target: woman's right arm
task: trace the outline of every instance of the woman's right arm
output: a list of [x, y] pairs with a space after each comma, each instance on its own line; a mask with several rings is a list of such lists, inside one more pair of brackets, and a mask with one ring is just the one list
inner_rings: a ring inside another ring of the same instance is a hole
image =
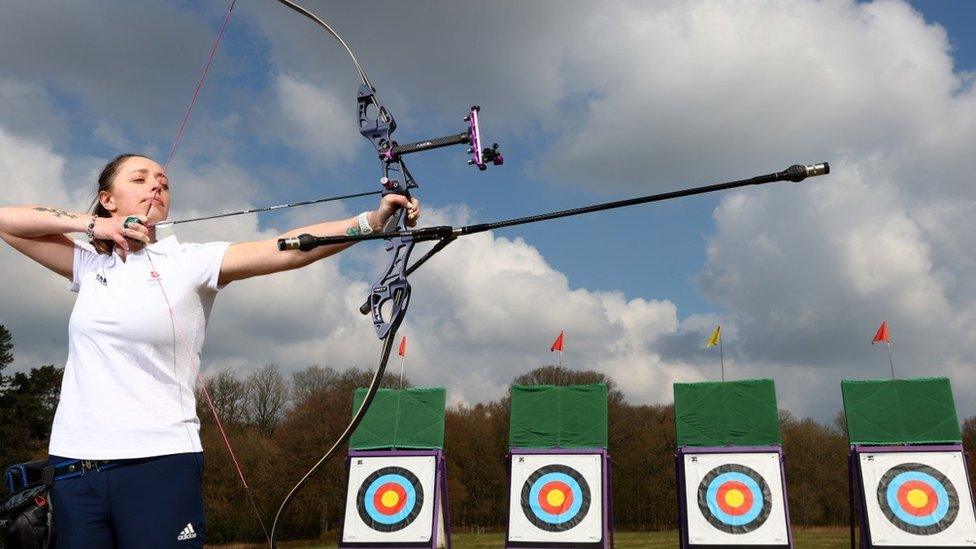
[[72, 233], [85, 233], [93, 215], [42, 206], [19, 206], [17, 207], [0, 207], [0, 238], [25, 255], [51, 270], [71, 280], [73, 272], [74, 244], [65, 234]]

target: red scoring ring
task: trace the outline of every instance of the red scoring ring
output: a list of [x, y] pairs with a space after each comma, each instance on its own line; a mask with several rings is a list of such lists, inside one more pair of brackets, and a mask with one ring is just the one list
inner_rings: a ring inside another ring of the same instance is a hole
[[[553, 515], [559, 515], [566, 512], [572, 506], [573, 500], [573, 493], [570, 487], [565, 482], [553, 480], [547, 483], [540, 489], [538, 497], [538, 502], [541, 508], [546, 512]], [[557, 506], [550, 505], [547, 499], [547, 495], [554, 490], [559, 490], [564, 494], [565, 498], [561, 506]]]
[[[904, 483], [899, 489], [897, 495], [897, 499], [899, 504], [905, 512], [915, 516], [925, 517], [934, 512], [938, 504], [938, 495], [930, 485], [921, 481], [913, 480]], [[908, 493], [914, 489], [922, 490], [926, 495], [928, 499], [927, 503], [924, 507], [917, 509], [908, 502]]]
[[[753, 493], [746, 485], [738, 481], [727, 481], [718, 488], [716, 495], [716, 503], [723, 512], [729, 515], [736, 516], [744, 515], [752, 509], [754, 501]], [[742, 505], [737, 508], [732, 507], [727, 504], [725, 500], [726, 493], [734, 489], [740, 491], [744, 497], [744, 501]]]
[[[374, 494], [373, 499], [374, 508], [380, 513], [386, 515], [393, 515], [401, 511], [405, 506], [407, 501], [406, 492], [402, 486], [395, 482], [387, 482], [378, 488]], [[382, 501], [382, 496], [389, 491], [395, 492], [398, 496], [398, 502], [392, 507], [385, 506]]]

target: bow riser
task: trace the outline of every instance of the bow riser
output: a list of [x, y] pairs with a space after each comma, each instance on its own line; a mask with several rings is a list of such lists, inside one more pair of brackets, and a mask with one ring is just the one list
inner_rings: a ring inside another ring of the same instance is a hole
[[[411, 287], [407, 279], [406, 271], [415, 242], [411, 236], [390, 238], [386, 242], [386, 250], [391, 254], [392, 260], [386, 271], [372, 287], [369, 301], [373, 324], [377, 335], [381, 340], [386, 339], [390, 333], [395, 332], [402, 321], [408, 307], [411, 293]], [[383, 313], [388, 304], [392, 304], [388, 311], [386, 317]]]
[[[357, 105], [360, 133], [374, 145], [382, 165], [382, 175], [380, 182], [383, 187], [383, 195], [398, 194], [410, 199], [409, 189], [417, 186], [401, 158], [393, 152], [397, 144], [391, 136], [396, 129], [395, 119], [379, 100], [374, 89], [366, 84], [361, 84], [357, 94]], [[390, 255], [390, 263], [383, 275], [372, 285], [369, 301], [373, 325], [378, 337], [383, 341], [400, 326], [408, 307], [411, 288], [406, 275], [406, 269], [415, 243], [412, 237], [394, 237], [386, 241], [386, 249]], [[387, 220], [382, 233], [393, 233], [407, 229], [405, 210], [401, 210]], [[389, 309], [386, 316], [383, 309]]]

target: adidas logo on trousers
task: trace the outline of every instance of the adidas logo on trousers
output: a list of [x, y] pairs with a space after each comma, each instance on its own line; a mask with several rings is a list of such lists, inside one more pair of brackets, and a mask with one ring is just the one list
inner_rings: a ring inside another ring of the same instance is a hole
[[188, 523], [179, 535], [177, 539], [179, 541], [183, 541], [196, 538], [197, 535], [191, 523]]

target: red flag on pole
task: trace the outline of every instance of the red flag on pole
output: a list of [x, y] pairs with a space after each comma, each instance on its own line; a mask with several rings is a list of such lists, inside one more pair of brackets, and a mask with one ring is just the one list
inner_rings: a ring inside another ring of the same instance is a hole
[[550, 348], [550, 352], [557, 351], [563, 351], [564, 339], [564, 333], [562, 330], [559, 335], [553, 343]]
[[890, 343], [889, 332], [887, 322], [883, 321], [876, 333], [871, 343], [873, 345], [874, 343], [881, 342]]
[[403, 357], [406, 353], [406, 349], [407, 337], [403, 336], [400, 343], [398, 352], [399, 356]]

